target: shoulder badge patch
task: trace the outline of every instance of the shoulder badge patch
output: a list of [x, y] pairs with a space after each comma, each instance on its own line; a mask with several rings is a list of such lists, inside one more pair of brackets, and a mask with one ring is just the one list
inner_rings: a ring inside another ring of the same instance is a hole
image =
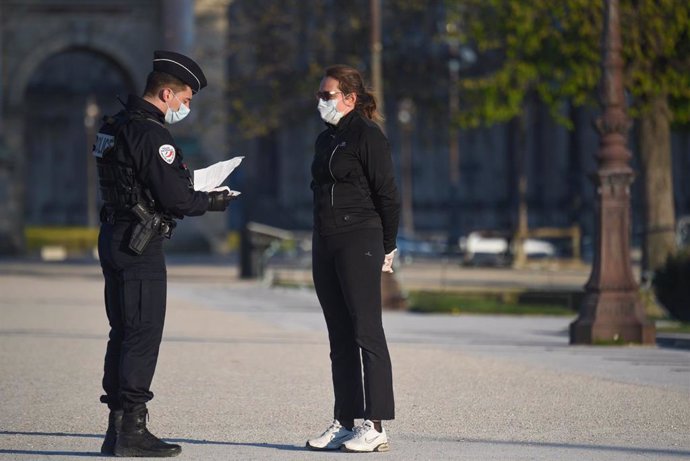
[[168, 144], [164, 144], [159, 147], [159, 154], [164, 161], [169, 164], [172, 164], [175, 158], [176, 151], [173, 146]]
[[93, 149], [92, 154], [98, 158], [102, 158], [105, 152], [113, 146], [115, 142], [114, 136], [98, 132], [96, 140]]

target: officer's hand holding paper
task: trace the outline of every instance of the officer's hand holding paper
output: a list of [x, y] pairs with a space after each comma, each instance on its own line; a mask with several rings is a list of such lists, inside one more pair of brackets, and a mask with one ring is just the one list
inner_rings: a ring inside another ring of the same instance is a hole
[[234, 197], [230, 195], [228, 191], [230, 189], [226, 190], [218, 191], [214, 191], [208, 192], [209, 205], [208, 206], [208, 211], [225, 211], [228, 206], [230, 201], [234, 199]]
[[208, 167], [194, 171], [194, 189], [200, 191], [206, 192], [219, 191], [227, 191], [230, 197], [237, 197], [242, 193], [235, 191], [226, 186], [220, 186], [224, 181], [241, 162], [244, 156], [238, 156], [229, 160], [218, 162]]

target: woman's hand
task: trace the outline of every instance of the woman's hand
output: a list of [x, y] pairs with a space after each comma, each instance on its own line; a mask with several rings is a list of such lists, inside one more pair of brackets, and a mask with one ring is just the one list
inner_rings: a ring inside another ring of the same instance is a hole
[[382, 268], [382, 272], [394, 273], [393, 272], [393, 265], [394, 255], [397, 250], [396, 248], [389, 253], [384, 256], [384, 262]]

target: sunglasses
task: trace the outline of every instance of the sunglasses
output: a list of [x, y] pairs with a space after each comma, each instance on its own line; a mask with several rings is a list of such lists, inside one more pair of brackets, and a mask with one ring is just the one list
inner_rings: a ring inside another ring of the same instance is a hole
[[340, 91], [320, 91], [316, 92], [316, 98], [322, 100], [327, 101], [334, 98], [336, 94], [342, 94], [342, 92]]

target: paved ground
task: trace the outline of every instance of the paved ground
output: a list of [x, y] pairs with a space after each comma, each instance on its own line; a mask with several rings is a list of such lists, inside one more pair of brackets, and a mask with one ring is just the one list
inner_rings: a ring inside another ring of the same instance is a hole
[[[326, 330], [314, 294], [309, 290], [272, 289], [260, 283], [237, 281], [235, 268], [218, 265], [171, 264], [166, 332], [153, 388], [157, 396], [151, 403], [151, 431], [183, 445], [182, 460], [323, 460], [368, 456], [391, 460], [673, 460], [690, 458], [690, 350], [655, 347], [573, 347], [567, 345], [568, 318], [540, 318], [419, 315], [387, 312], [384, 319], [394, 365], [397, 419], [387, 425], [393, 450], [387, 454], [363, 455], [305, 452], [304, 441], [327, 426], [332, 404]], [[102, 362], [107, 332], [102, 304], [102, 282], [97, 265], [0, 262], [0, 459], [79, 459], [97, 456], [106, 422], [106, 409], [98, 403]]]

